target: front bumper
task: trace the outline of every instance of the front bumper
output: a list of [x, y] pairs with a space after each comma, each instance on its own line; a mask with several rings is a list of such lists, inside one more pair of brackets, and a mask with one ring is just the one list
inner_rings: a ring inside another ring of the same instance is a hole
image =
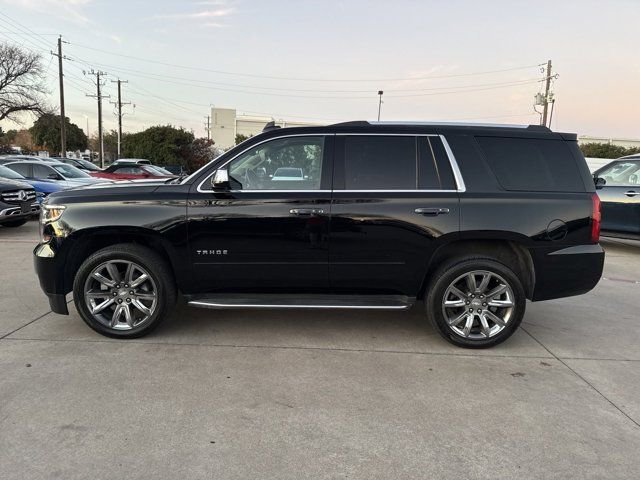
[[533, 301], [547, 300], [583, 294], [593, 289], [600, 280], [603, 271], [605, 252], [599, 244], [574, 246], [560, 249], [537, 248], [531, 250], [532, 257], [535, 269], [535, 285], [532, 297]]
[[17, 205], [0, 203], [0, 222], [5, 221], [14, 220], [31, 217], [38, 214], [40, 210], [40, 206], [37, 201], [33, 203], [26, 203], [22, 205]]
[[49, 299], [51, 310], [55, 313], [69, 315], [66, 299], [67, 287], [64, 279], [65, 265], [61, 258], [55, 254], [50, 244], [46, 243], [42, 243], [37, 245], [34, 251], [34, 267], [39, 280], [40, 286]]

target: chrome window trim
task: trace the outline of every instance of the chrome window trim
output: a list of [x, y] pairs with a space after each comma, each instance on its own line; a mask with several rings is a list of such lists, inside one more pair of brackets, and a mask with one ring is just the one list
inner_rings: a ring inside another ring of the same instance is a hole
[[443, 135], [439, 135], [444, 147], [452, 169], [454, 174], [454, 178], [456, 183], [458, 193], [459, 192], [466, 192], [466, 186], [454, 154], [453, 153], [447, 140]]
[[[232, 193], [331, 193], [331, 190], [274, 190], [264, 189], [260, 190], [250, 189], [245, 190], [229, 190], [225, 192]], [[212, 190], [207, 190], [207, 192], [212, 192]]]
[[[381, 132], [379, 133], [318, 133], [292, 134], [275, 137], [267, 139], [246, 148], [226, 161], [216, 169], [223, 168], [232, 161], [249, 150], [262, 144], [269, 141], [293, 137], [344, 136], [400, 136], [423, 137], [439, 137], [441, 140], [451, 166], [456, 184], [457, 189], [418, 189], [364, 190], [347, 190], [341, 189], [321, 190], [230, 190], [229, 193], [263, 193], [267, 192], [278, 193], [308, 193], [315, 192], [320, 193], [337, 192], [354, 193], [358, 192], [369, 193], [391, 193], [395, 192], [404, 193], [435, 193], [439, 192], [448, 193], [456, 192], [461, 193], [466, 191], [466, 186], [456, 159], [445, 136], [440, 134], [432, 134], [386, 133]], [[202, 186], [214, 173], [209, 174], [200, 183], [197, 188], [197, 192], [204, 193], [213, 192], [213, 189], [203, 189]], [[198, 170], [191, 175], [194, 176], [200, 171]], [[208, 164], [199, 169], [202, 170], [208, 166]]]
[[353, 189], [345, 189], [345, 190], [337, 189], [332, 192], [351, 193], [374, 193], [378, 192], [383, 193], [458, 193], [460, 190], [450, 189], [391, 189], [379, 190], [365, 189], [361, 190]]

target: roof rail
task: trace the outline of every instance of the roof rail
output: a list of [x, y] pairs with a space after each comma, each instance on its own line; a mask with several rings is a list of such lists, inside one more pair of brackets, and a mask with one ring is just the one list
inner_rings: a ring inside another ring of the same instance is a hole
[[349, 121], [336, 123], [331, 125], [332, 126], [365, 126], [370, 125], [370, 122], [361, 120], [356, 120], [358, 121]]
[[361, 126], [376, 125], [381, 126], [390, 125], [396, 125], [400, 126], [404, 125], [411, 126], [448, 126], [471, 127], [503, 128], [520, 129], [549, 132], [551, 131], [548, 127], [539, 125], [509, 124], [483, 123], [449, 122], [415, 121], [347, 121], [333, 124], [330, 126]]

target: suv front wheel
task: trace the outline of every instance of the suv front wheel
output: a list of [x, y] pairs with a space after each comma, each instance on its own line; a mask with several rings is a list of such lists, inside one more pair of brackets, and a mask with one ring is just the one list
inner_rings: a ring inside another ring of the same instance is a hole
[[147, 334], [161, 323], [175, 303], [176, 297], [176, 290], [171, 269], [164, 260], [155, 251], [139, 245], [129, 244], [119, 244], [102, 249], [88, 257], [81, 265], [74, 280], [73, 293], [75, 305], [82, 318], [92, 329], [104, 335], [117, 338], [136, 338]]
[[526, 299], [521, 282], [513, 271], [505, 265], [491, 258], [470, 257], [450, 261], [444, 264], [433, 276], [427, 291], [425, 303], [428, 317], [438, 332], [448, 341], [458, 346], [469, 348], [485, 348], [494, 346], [504, 341], [511, 336], [521, 323], [525, 310]]

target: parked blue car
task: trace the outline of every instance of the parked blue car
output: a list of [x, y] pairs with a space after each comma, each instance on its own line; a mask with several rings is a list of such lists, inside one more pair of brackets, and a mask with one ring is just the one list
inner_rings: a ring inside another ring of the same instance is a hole
[[11, 169], [4, 166], [0, 165], [0, 178], [5, 178], [20, 181], [31, 185], [35, 188], [38, 203], [41, 203], [47, 195], [64, 189], [64, 186], [52, 180], [42, 180], [28, 179]]

